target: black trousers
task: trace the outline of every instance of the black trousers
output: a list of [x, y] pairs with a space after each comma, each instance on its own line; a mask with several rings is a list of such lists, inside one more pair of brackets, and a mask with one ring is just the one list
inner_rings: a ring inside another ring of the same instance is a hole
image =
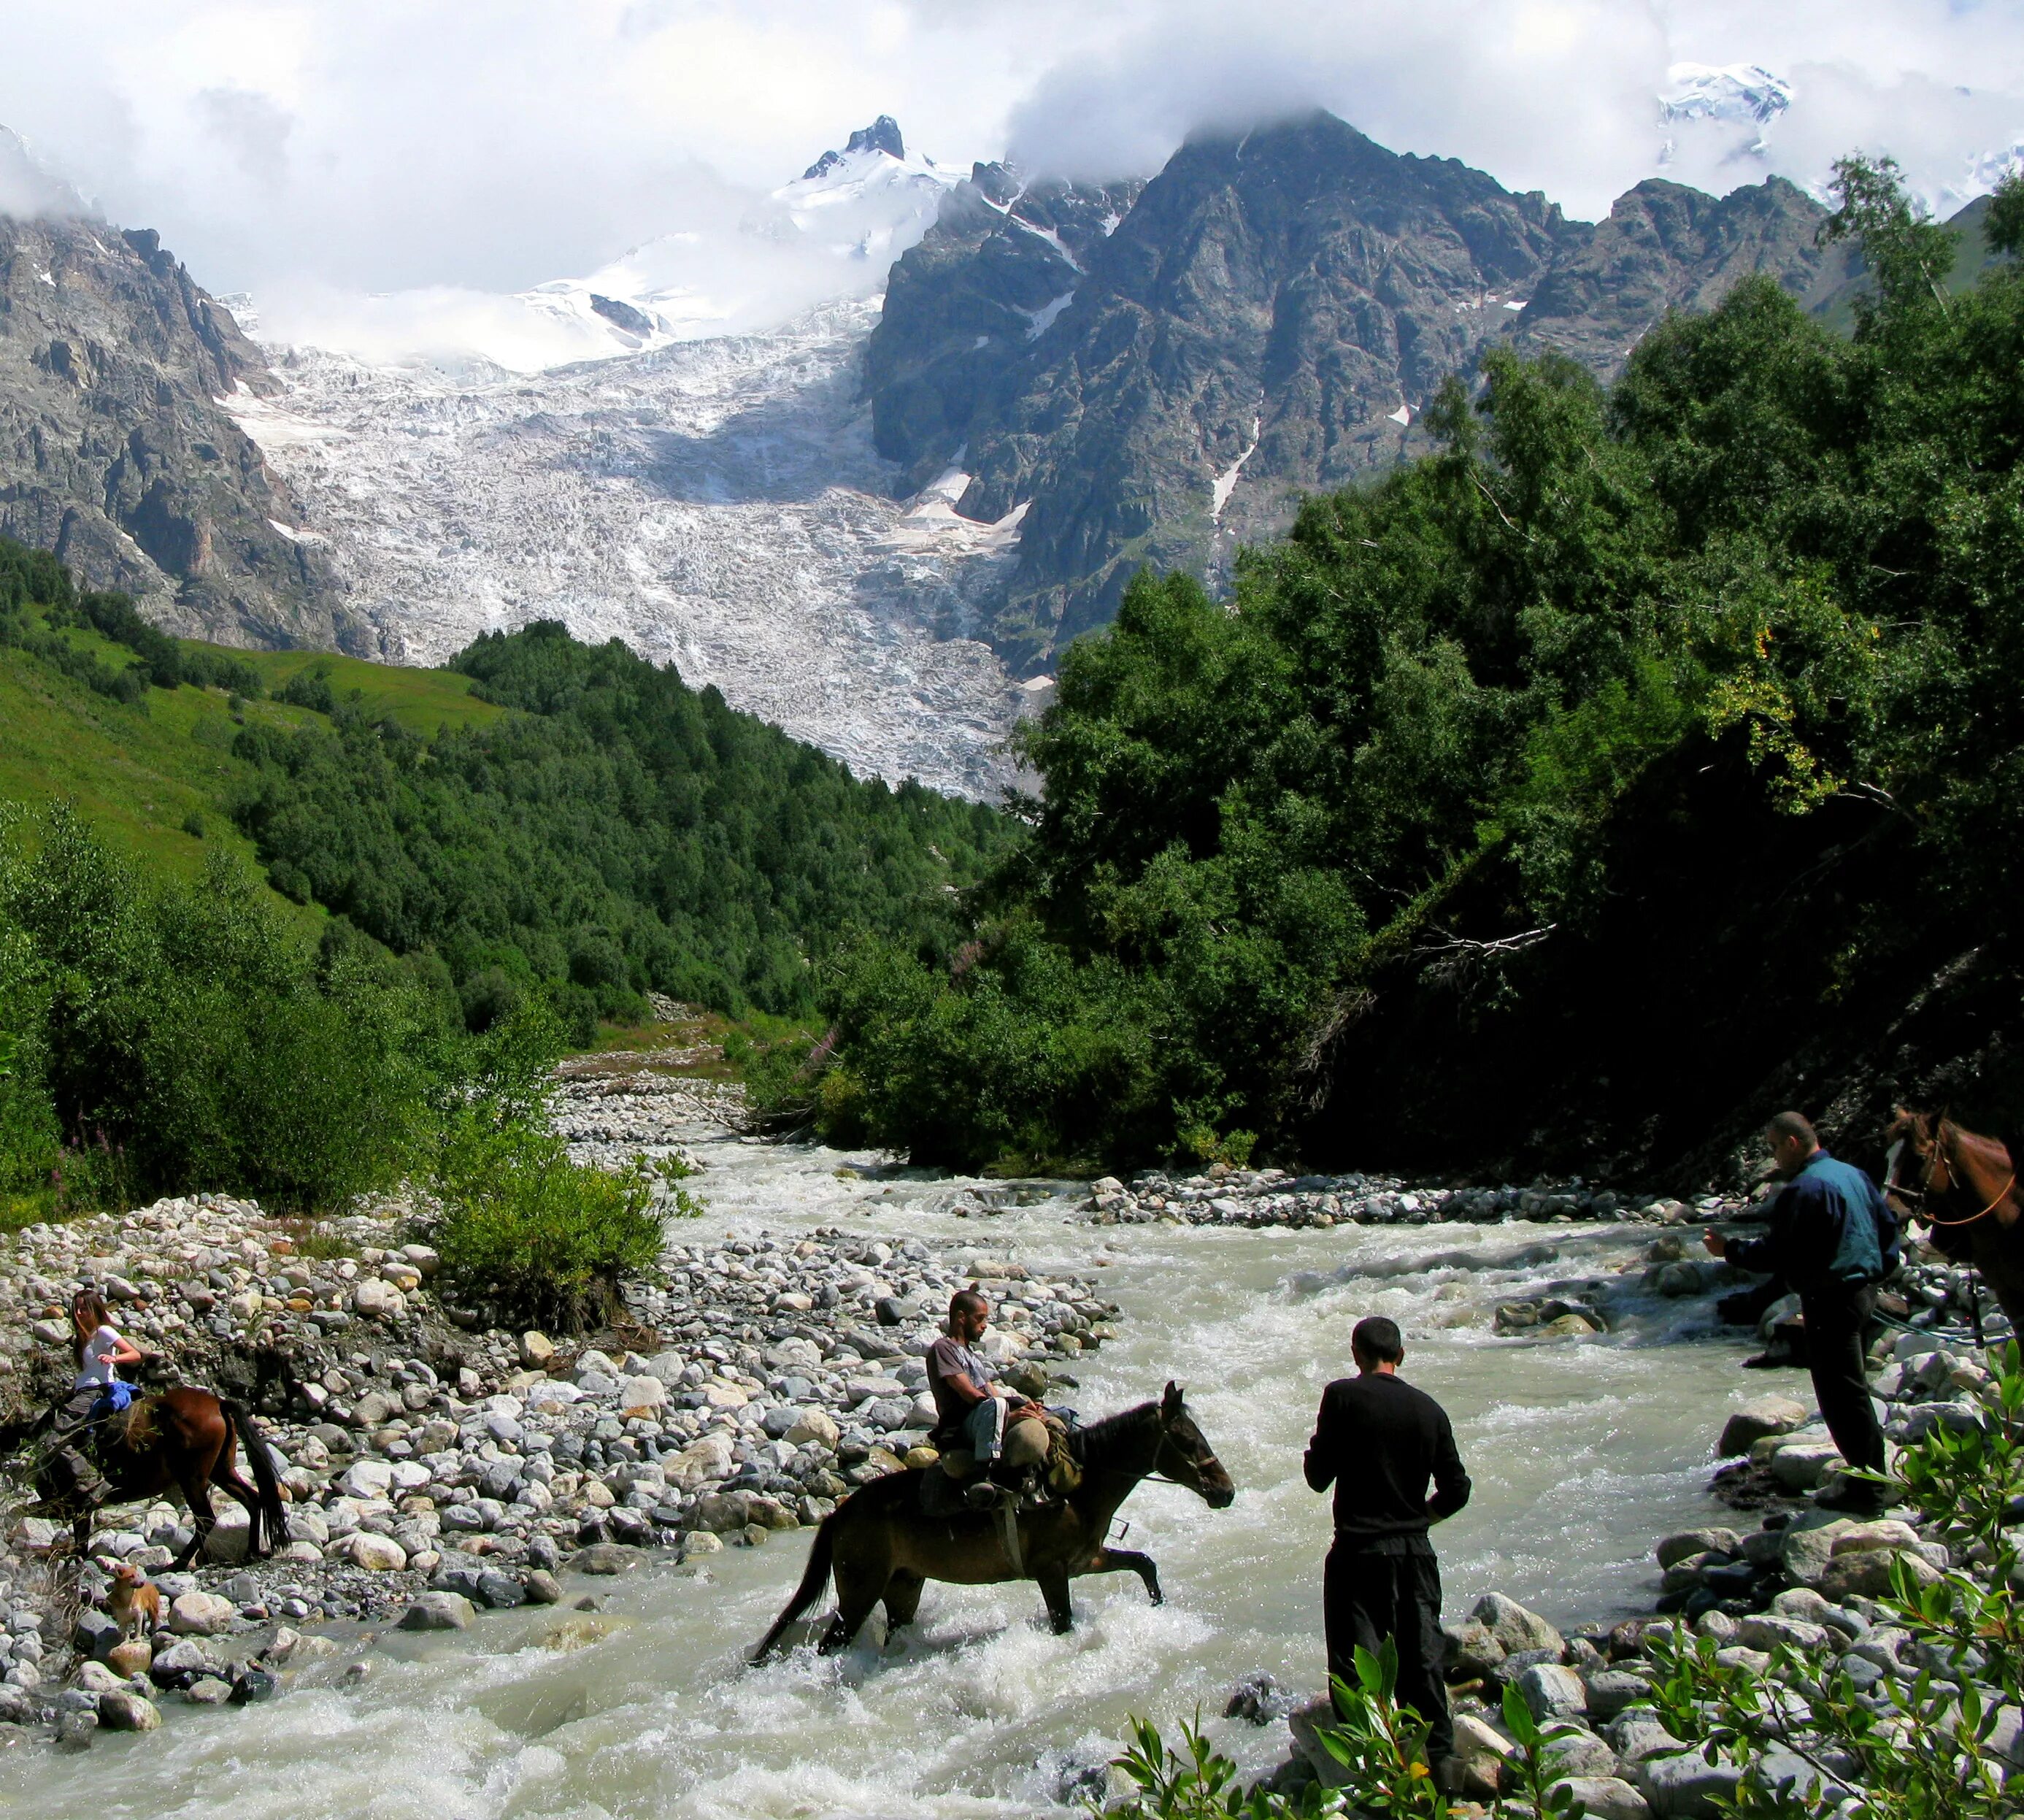
[[1821, 1415], [1838, 1450], [1850, 1466], [1881, 1471], [1886, 1459], [1885, 1440], [1871, 1399], [1865, 1364], [1867, 1337], [1876, 1301], [1874, 1288], [1833, 1286], [1801, 1292], [1810, 1374]]
[[1453, 1733], [1443, 1674], [1445, 1646], [1440, 1625], [1442, 1595], [1437, 1563], [1430, 1544], [1419, 1538], [1376, 1547], [1338, 1539], [1327, 1558], [1324, 1583], [1324, 1613], [1329, 1674], [1356, 1686], [1353, 1653], [1358, 1646], [1375, 1653], [1385, 1637], [1393, 1639], [1398, 1656], [1397, 1701], [1417, 1710], [1430, 1724], [1429, 1749], [1436, 1761], [1453, 1753]]

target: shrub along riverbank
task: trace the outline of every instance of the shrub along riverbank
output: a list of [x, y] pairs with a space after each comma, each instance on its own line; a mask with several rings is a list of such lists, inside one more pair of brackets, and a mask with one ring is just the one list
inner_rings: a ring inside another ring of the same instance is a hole
[[[1917, 217], [1887, 168], [1848, 163], [1832, 232], [1859, 238], [1874, 282], [1850, 339], [1824, 330], [1769, 280], [1745, 281], [1711, 314], [1672, 317], [1645, 337], [1612, 391], [1560, 356], [1488, 356], [1479, 394], [1450, 382], [1424, 413], [1440, 451], [1373, 486], [1308, 502], [1283, 543], [1245, 554], [1228, 611], [1184, 578], [1140, 577], [1111, 629], [1066, 654], [1056, 702], [1025, 740], [1045, 788], [953, 961], [900, 939], [860, 938], [828, 976], [826, 1061], [778, 1085], [831, 1134], [962, 1166], [1302, 1154], [1311, 1164], [1426, 1169], [1512, 1163], [1675, 1179], [1714, 1132], [1740, 1136], [1773, 1104], [1839, 1101], [1864, 1126], [1891, 1091], [1945, 1093], [2007, 1128], [2024, 1110], [2024, 1081], [1989, 1044], [2020, 988], [2010, 916], [2022, 824], [2018, 452], [2024, 445], [2024, 272], [2006, 258], [1964, 295], [1945, 292], [1952, 237]], [[2012, 182], [1989, 209], [1990, 243], [2011, 255], [2024, 237], [2024, 190]]]

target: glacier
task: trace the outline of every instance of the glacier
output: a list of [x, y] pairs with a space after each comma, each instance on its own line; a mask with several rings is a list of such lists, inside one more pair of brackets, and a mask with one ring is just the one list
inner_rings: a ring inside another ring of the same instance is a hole
[[595, 273], [505, 298], [443, 293], [386, 299], [305, 335], [265, 322], [249, 299], [230, 299], [269, 353], [279, 391], [222, 400], [295, 492], [303, 517], [290, 534], [323, 540], [350, 599], [394, 662], [438, 662], [482, 633], [555, 618], [582, 639], [615, 638], [869, 774], [990, 800], [1019, 779], [1004, 739], [1036, 699], [975, 635], [983, 603], [1016, 550], [1023, 507], [988, 525], [955, 512], [968, 476], [948, 475], [912, 499], [896, 498], [900, 470], [875, 454], [858, 384], [889, 265], [922, 234], [959, 174], [909, 154], [886, 120], [745, 211], [731, 229], [665, 234]]

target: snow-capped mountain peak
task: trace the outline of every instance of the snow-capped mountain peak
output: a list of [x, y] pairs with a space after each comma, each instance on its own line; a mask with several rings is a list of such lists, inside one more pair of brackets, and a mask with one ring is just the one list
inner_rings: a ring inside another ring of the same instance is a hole
[[1707, 120], [1754, 123], [1760, 129], [1769, 128], [1790, 106], [1795, 95], [1791, 83], [1758, 65], [1744, 64], [1717, 66], [1692, 63], [1673, 64], [1668, 72], [1673, 93], [1660, 97], [1660, 123], [1667, 125]]
[[803, 173], [804, 181], [821, 178], [849, 155], [879, 151], [902, 163], [907, 159], [904, 138], [896, 122], [889, 115], [882, 115], [869, 127], [856, 130], [850, 135], [844, 151], [828, 150]]

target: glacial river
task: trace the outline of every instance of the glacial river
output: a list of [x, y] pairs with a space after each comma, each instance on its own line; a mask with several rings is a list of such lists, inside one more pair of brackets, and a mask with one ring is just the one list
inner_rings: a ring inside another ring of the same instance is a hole
[[801, 1575], [808, 1532], [612, 1581], [565, 1576], [571, 1594], [597, 1594], [600, 1613], [530, 1609], [484, 1617], [463, 1635], [385, 1637], [363, 1681], [301, 1686], [255, 1709], [194, 1710], [170, 1700], [163, 1730], [145, 1737], [104, 1735], [85, 1757], [0, 1762], [0, 1811], [93, 1820], [232, 1815], [232, 1820], [614, 1820], [1026, 1814], [1076, 1808], [1078, 1778], [1113, 1754], [1133, 1712], [1172, 1725], [1199, 1708], [1225, 1748], [1260, 1770], [1285, 1754], [1284, 1723], [1261, 1730], [1219, 1718], [1230, 1687], [1254, 1669], [1319, 1691], [1319, 1566], [1329, 1539], [1326, 1503], [1305, 1488], [1300, 1461], [1321, 1384], [1348, 1369], [1348, 1331], [1363, 1313], [1390, 1313], [1407, 1332], [1407, 1374], [1446, 1404], [1476, 1488], [1470, 1507], [1436, 1532], [1451, 1617], [1494, 1588], [1565, 1622], [1649, 1609], [1656, 1538], [1713, 1514], [1704, 1484], [1723, 1411], [1758, 1386], [1736, 1372], [1742, 1345], [1692, 1334], [1707, 1312], [1631, 1297], [1614, 1333], [1586, 1344], [1530, 1344], [1491, 1334], [1487, 1305], [1545, 1282], [1611, 1275], [1650, 1243], [1649, 1228], [1524, 1225], [1292, 1231], [1087, 1225], [1058, 1199], [984, 1220], [954, 1218], [952, 1183], [838, 1179], [837, 1152], [717, 1139], [700, 1144], [713, 1228], [783, 1234], [830, 1224], [904, 1234], [1094, 1272], [1124, 1309], [1120, 1338], [1080, 1362], [1075, 1404], [1091, 1416], [1149, 1397], [1175, 1377], [1240, 1489], [1233, 1508], [1215, 1513], [1178, 1488], [1148, 1484], [1125, 1507], [1129, 1541], [1159, 1560], [1168, 1602], [1153, 1609], [1131, 1575], [1076, 1583], [1077, 1629], [1058, 1639], [1045, 1630], [1035, 1588], [928, 1588], [915, 1634], [885, 1652], [874, 1619], [854, 1651], [827, 1662], [802, 1654], [756, 1672], [742, 1661]]

